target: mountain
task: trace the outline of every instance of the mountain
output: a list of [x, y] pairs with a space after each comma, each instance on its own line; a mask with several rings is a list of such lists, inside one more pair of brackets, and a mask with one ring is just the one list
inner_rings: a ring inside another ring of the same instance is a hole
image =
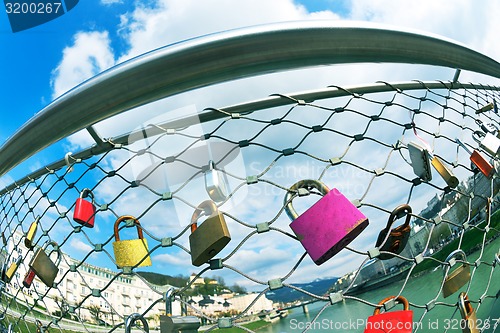
[[[303, 293], [287, 287], [283, 287], [283, 288], [267, 292], [266, 297], [274, 302], [289, 302], [297, 300], [307, 300], [311, 298], [311, 297]], [[317, 295], [321, 295], [325, 294], [328, 290], [338, 279], [337, 276], [333, 278], [317, 279], [311, 282], [307, 283], [301, 283], [291, 284], [294, 286], [315, 294]]]

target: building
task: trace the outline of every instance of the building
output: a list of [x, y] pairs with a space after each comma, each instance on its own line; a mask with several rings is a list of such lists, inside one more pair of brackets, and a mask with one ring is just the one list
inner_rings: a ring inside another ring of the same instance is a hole
[[[27, 254], [12, 280], [5, 288], [6, 293], [15, 296], [17, 301], [29, 306], [35, 304], [35, 299], [42, 309], [50, 314], [55, 315], [62, 310], [74, 313], [83, 321], [97, 323], [95, 312], [99, 312], [99, 319], [111, 324], [123, 322], [124, 318], [132, 313], [144, 313], [156, 301], [163, 298], [164, 293], [172, 286], [157, 286], [148, 284], [134, 275], [123, 275], [117, 276], [117, 272], [109, 269], [95, 266], [75, 260], [64, 253], [58, 266], [59, 270], [55, 280], [56, 288], [49, 288], [36, 276], [30, 288], [22, 287], [22, 283], [26, 275], [34, 251], [28, 251], [21, 239], [25, 236], [20, 232], [16, 232], [9, 240], [7, 245], [8, 253], [12, 253], [7, 268], [21, 255]], [[157, 315], [165, 313], [165, 302], [159, 302], [153, 308], [148, 311], [148, 319], [157, 319]], [[172, 307], [173, 315], [181, 315], [181, 310], [180, 302], [173, 302]], [[54, 260], [55, 255], [50, 256]], [[19, 244], [16, 248], [15, 244]]]

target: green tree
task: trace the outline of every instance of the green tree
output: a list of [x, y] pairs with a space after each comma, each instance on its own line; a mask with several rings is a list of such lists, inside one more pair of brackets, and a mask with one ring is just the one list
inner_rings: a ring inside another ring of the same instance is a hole
[[97, 323], [98, 323], [100, 318], [101, 310], [100, 306], [96, 305], [91, 305], [86, 309], [88, 309], [90, 313], [94, 318]]

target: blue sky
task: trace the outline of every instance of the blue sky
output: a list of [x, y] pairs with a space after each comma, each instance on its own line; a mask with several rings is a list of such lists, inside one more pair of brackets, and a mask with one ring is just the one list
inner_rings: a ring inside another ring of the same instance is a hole
[[[0, 4], [0, 43], [2, 51], [0, 57], [0, 145], [31, 117], [58, 96], [85, 80], [116, 64], [153, 49], [179, 41], [209, 33], [252, 25], [282, 21], [323, 19], [368, 21], [427, 31], [457, 40], [496, 59], [500, 59], [500, 50], [497, 46], [496, 22], [500, 4], [495, 1], [485, 1], [480, 4], [472, 0], [455, 1], [453, 7], [443, 1], [421, 1], [417, 3], [383, 0], [340, 1], [330, 0], [255, 0], [251, 1], [213, 0], [200, 2], [193, 0], [150, 0], [146, 1], [118, 0], [81, 0], [75, 8], [61, 17], [42, 25], [22, 32], [12, 33], [7, 16]], [[299, 75], [291, 77], [290, 83], [272, 79], [272, 83], [285, 91], [293, 91], [324, 87], [330, 84], [349, 84], [372, 83], [378, 80], [451, 79], [455, 71], [448, 69], [356, 65], [332, 68], [316, 73], [304, 82]], [[0, 185], [7, 185], [31, 171], [63, 157], [66, 152], [88, 147], [92, 142], [85, 133], [79, 133], [39, 156], [28, 165], [24, 164], [0, 179]], [[119, 123], [104, 122], [97, 126], [105, 135], [120, 134], [124, 127], [130, 130], [136, 127], [126, 122], [128, 114]], [[252, 81], [255, 85], [254, 94], [235, 94], [236, 102], [266, 96], [270, 90], [263, 84], [256, 84], [258, 80]], [[480, 80], [498, 85], [498, 81], [465, 72], [461, 77], [466, 81]], [[221, 95], [214, 100], [223, 105], [234, 103]], [[181, 97], [177, 102], [179, 108], [186, 106]], [[200, 92], [199, 98], [214, 101]], [[161, 116], [152, 111], [148, 117]], [[338, 275], [343, 271], [335, 271], [330, 275]], [[175, 257], [165, 258], [175, 263]], [[266, 253], [261, 247], [257, 253]]]

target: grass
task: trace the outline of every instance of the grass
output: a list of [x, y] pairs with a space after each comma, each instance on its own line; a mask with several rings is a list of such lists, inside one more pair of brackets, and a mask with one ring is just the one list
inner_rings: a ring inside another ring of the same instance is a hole
[[[469, 253], [474, 252], [474, 248], [483, 243], [484, 232], [475, 227], [465, 232], [463, 238], [461, 248], [465, 253]], [[455, 239], [443, 247], [439, 252], [435, 253], [432, 257], [443, 262], [450, 252], [458, 248], [459, 239]], [[491, 216], [490, 230], [486, 236], [486, 240], [494, 238], [498, 233], [497, 229], [500, 229], [500, 210]], [[434, 268], [440, 265], [440, 263], [433, 260], [427, 259], [415, 267], [412, 274], [415, 274]], [[478, 227], [484, 229], [486, 222], [484, 221], [478, 225]]]

